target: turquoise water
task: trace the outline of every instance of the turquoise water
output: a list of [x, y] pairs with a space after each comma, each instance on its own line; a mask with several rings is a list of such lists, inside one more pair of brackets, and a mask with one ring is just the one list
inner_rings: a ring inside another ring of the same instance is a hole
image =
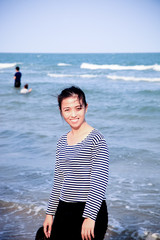
[[[160, 186], [159, 182], [160, 152], [160, 53], [147, 54], [0, 54], [0, 239], [20, 239], [29, 240], [34, 239], [36, 231], [43, 223], [48, 200], [52, 186], [56, 144], [58, 138], [69, 129], [61, 117], [58, 110], [56, 96], [63, 88], [76, 84], [84, 90], [89, 106], [86, 118], [89, 124], [98, 129], [104, 134], [108, 143], [110, 154], [110, 177], [106, 195], [109, 214], [109, 229], [105, 239], [147, 239], [148, 233], [160, 233], [159, 225], [160, 215]], [[13, 77], [16, 64], [20, 66], [22, 73], [22, 87], [26, 82], [33, 90], [29, 95], [21, 95], [19, 91], [13, 87], [14, 82]]]

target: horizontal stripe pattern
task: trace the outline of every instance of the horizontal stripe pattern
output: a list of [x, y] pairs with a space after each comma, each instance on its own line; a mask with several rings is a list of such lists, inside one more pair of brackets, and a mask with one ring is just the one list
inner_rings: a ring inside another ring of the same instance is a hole
[[108, 181], [109, 161], [109, 157], [107, 145], [105, 140], [102, 134], [97, 130], [93, 129], [89, 135], [81, 142], [75, 145], [71, 146], [67, 144], [67, 134], [63, 135], [60, 139], [57, 144], [56, 157], [56, 162], [53, 187], [48, 206], [47, 210], [47, 214], [55, 215], [59, 200], [66, 202], [86, 202], [83, 214], [83, 218], [90, 218], [95, 220], [98, 212], [100, 208], [102, 202], [105, 198], [105, 194]]

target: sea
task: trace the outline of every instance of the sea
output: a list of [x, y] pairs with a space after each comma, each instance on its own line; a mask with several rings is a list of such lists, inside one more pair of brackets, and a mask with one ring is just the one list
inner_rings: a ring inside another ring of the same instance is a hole
[[[53, 183], [56, 143], [60, 136], [70, 129], [60, 115], [57, 102], [57, 96], [63, 88], [74, 86], [79, 86], [85, 92], [88, 104], [88, 111], [85, 119], [90, 125], [102, 132], [106, 139], [110, 155], [110, 166], [109, 181], [106, 193], [106, 198], [109, 216], [109, 224], [105, 240], [129, 240], [160, 239], [160, 53], [80, 54], [0, 53], [0, 240], [33, 240], [39, 227], [43, 225], [46, 210]], [[22, 73], [22, 86], [27, 83], [32, 90], [29, 94], [20, 94], [20, 89], [14, 89], [14, 80], [15, 68], [18, 64]]]

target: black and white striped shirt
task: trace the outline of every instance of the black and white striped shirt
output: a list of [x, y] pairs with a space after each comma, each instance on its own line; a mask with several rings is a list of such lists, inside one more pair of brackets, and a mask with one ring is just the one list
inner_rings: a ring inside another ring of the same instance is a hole
[[54, 182], [52, 192], [49, 201], [48, 208], [46, 213], [51, 215], [55, 215], [59, 200], [66, 202], [86, 202], [83, 214], [83, 218], [90, 218], [95, 220], [98, 212], [100, 208], [102, 202], [105, 198], [105, 194], [108, 180], [109, 160], [107, 145], [105, 140], [102, 134], [97, 130], [93, 129], [85, 139], [81, 142], [77, 144], [73, 145], [67, 145], [67, 134], [63, 135], [60, 139], [57, 144], [56, 157], [56, 164], [55, 169]]

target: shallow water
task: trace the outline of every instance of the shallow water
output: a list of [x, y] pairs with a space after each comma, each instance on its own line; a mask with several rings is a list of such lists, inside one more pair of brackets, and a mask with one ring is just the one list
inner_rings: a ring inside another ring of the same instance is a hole
[[[89, 107], [87, 114], [87, 121], [94, 127], [100, 130], [106, 138], [109, 147], [110, 157], [110, 177], [106, 195], [109, 214], [109, 228], [105, 239], [147, 239], [149, 233], [160, 233], [159, 223], [160, 217], [160, 186], [159, 181], [160, 153], [159, 149], [160, 137], [160, 54], [0, 54], [0, 108], [0, 239], [4, 240], [11, 239], [20, 239], [29, 240], [33, 239], [37, 230], [43, 223], [48, 200], [52, 186], [56, 144], [57, 139], [69, 128], [61, 118], [58, 110], [56, 97], [60, 90], [71, 85], [78, 85], [85, 91]], [[17, 63], [21, 67], [23, 76], [22, 85], [28, 83], [33, 90], [29, 95], [21, 95], [19, 90], [13, 88], [13, 81], [14, 67]]]

